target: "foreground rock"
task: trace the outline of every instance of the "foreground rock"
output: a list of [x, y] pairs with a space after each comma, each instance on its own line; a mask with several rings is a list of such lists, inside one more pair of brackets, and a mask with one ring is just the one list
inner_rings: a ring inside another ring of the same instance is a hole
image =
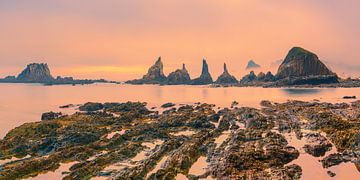
[[316, 157], [323, 156], [324, 156], [327, 151], [331, 150], [332, 144], [324, 137], [318, 133], [309, 133], [311, 134], [306, 134], [305, 136], [307, 143], [303, 148], [304, 148], [305, 152], [306, 152]]
[[159, 57], [155, 64], [149, 68], [147, 74], [145, 75], [140, 79], [139, 79], [128, 81], [125, 83], [134, 84], [159, 84], [165, 81], [166, 79], [166, 77], [163, 72], [163, 64], [161, 60], [161, 57]]
[[209, 72], [208, 64], [207, 63], [205, 59], [204, 58], [202, 68], [202, 72], [200, 76], [200, 77], [197, 78], [192, 80], [191, 84], [194, 85], [203, 85], [212, 84], [213, 82], [213, 80]]
[[[299, 157], [300, 150], [292, 146], [287, 134], [295, 133], [297, 139], [306, 138], [307, 152], [316, 155], [320, 155], [329, 148], [332, 143], [338, 151], [322, 158], [321, 162], [316, 162], [323, 165], [325, 175], [328, 167], [335, 166], [344, 162], [355, 163], [354, 168], [359, 166], [360, 154], [360, 124], [359, 120], [360, 108], [360, 101], [349, 104], [344, 103], [336, 104], [313, 102], [291, 101], [283, 103], [275, 103], [267, 101], [262, 101], [262, 109], [243, 107], [216, 109], [214, 105], [204, 103], [190, 104], [181, 106], [163, 113], [147, 110], [146, 103], [138, 102], [114, 103], [87, 103], [81, 107], [92, 112], [78, 112], [72, 115], [58, 117], [49, 121], [27, 123], [10, 131], [0, 142], [0, 160], [16, 157], [20, 159], [0, 165], [0, 179], [24, 179], [59, 169], [60, 163], [74, 162], [68, 173], [64, 174], [64, 179], [89, 179], [99, 176], [104, 176], [110, 179], [174, 179], [181, 174], [190, 179], [200, 179], [204, 178], [225, 179], [300, 179], [303, 173], [303, 168], [293, 162]], [[206, 157], [206, 162], [200, 167], [193, 167], [201, 157]], [[192, 168], [205, 168], [202, 174], [190, 174]], [[167, 107], [174, 104], [167, 103]]]
[[62, 116], [62, 113], [60, 112], [56, 113], [58, 112], [54, 112], [50, 111], [52, 112], [43, 113], [41, 117], [41, 120], [51, 120], [56, 119]]
[[223, 72], [218, 78], [215, 82], [217, 84], [233, 84], [238, 83], [238, 80], [228, 72], [228, 70], [226, 65], [224, 62], [224, 70]]
[[101, 110], [104, 108], [103, 104], [100, 103], [88, 102], [86, 103], [85, 104], [80, 106], [79, 109], [81, 111], [87, 111], [89, 112]]

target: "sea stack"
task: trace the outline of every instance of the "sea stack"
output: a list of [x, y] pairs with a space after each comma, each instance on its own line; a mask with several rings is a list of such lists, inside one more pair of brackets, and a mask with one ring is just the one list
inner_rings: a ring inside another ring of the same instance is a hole
[[175, 71], [170, 73], [167, 78], [165, 84], [174, 85], [185, 84], [189, 84], [191, 80], [190, 77], [190, 76], [185, 66], [185, 64], [183, 64], [182, 69], [178, 69]]
[[213, 80], [209, 72], [208, 64], [207, 63], [205, 59], [203, 59], [202, 72], [200, 76], [201, 77], [195, 78], [197, 79], [192, 80], [191, 84], [196, 85], [203, 85], [212, 84], [213, 82]]
[[142, 79], [131, 80], [126, 82], [126, 83], [133, 84], [158, 84], [163, 83], [166, 79], [166, 77], [163, 72], [163, 64], [161, 60], [161, 57], [159, 57], [155, 64], [150, 67], [146, 75], [144, 75]]
[[279, 67], [276, 76], [277, 79], [281, 79], [289, 77], [296, 77], [317, 76], [332, 76], [336, 74], [334, 73], [327, 68], [319, 59], [317, 55], [311, 52], [300, 47], [293, 47], [288, 53], [285, 59]]
[[250, 83], [257, 80], [257, 76], [255, 75], [254, 71], [251, 71], [249, 74], [244, 76], [240, 81], [240, 83], [244, 84], [245, 83]]
[[275, 81], [275, 77], [269, 70], [266, 74], [262, 72], [260, 72], [257, 76], [257, 81], [262, 82], [268, 82]]
[[249, 60], [247, 65], [246, 68], [247, 69], [253, 69], [260, 68], [260, 64], [259, 66], [254, 60]]
[[225, 62], [224, 65], [224, 70], [223, 72], [218, 78], [215, 82], [217, 84], [233, 84], [238, 83], [238, 80], [233, 76], [229, 73]]
[[28, 64], [26, 68], [17, 76], [16, 80], [20, 82], [26, 82], [43, 83], [50, 82], [54, 80], [54, 79], [51, 74], [48, 65], [45, 63], [30, 63], [32, 64]]

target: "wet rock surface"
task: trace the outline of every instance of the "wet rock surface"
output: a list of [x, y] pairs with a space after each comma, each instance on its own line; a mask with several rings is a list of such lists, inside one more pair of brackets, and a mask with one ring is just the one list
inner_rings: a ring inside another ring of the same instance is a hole
[[[178, 108], [171, 108], [165, 112], [161, 113], [147, 109], [146, 103], [138, 102], [114, 103], [96, 103], [95, 107], [102, 106], [101, 111], [79, 112], [72, 115], [58, 117], [52, 120], [25, 124], [10, 131], [0, 143], [0, 160], [16, 157], [20, 160], [10, 161], [1, 165], [0, 174], [0, 179], [18, 179], [36, 176], [59, 168], [60, 163], [76, 162], [64, 175], [63, 179], [88, 179], [99, 176], [111, 179], [173, 179], [180, 175], [192, 179], [206, 178], [221, 179], [299, 179], [306, 173], [300, 165], [294, 162], [301, 157], [301, 148], [294, 145], [287, 135], [294, 132], [296, 140], [304, 139], [305, 145], [304, 150], [310, 154], [322, 158], [319, 164], [323, 166], [325, 175], [330, 167], [340, 165], [345, 162], [353, 164], [355, 171], [360, 161], [359, 143], [360, 137], [360, 124], [358, 116], [360, 109], [360, 101], [349, 104], [335, 104], [315, 102], [290, 101], [283, 103], [277, 103], [266, 101], [261, 101], [262, 109], [240, 107], [217, 109], [214, 105], [203, 103], [182, 105]], [[193, 167], [199, 159], [206, 157], [206, 164], [201, 167]], [[190, 174], [192, 168], [205, 168], [200, 174]], [[328, 151], [332, 144], [336, 151]]]
[[91, 102], [87, 102], [89, 103], [85, 103], [85, 104], [80, 106], [79, 109], [81, 111], [87, 111], [91, 112], [92, 111], [96, 111], [100, 110], [104, 108], [103, 104], [99, 103]]
[[54, 112], [50, 111], [52, 112], [47, 112], [42, 114], [41, 119], [42, 120], [52, 120], [60, 117], [61, 115], [62, 117], [62, 113], [60, 112]]
[[331, 150], [332, 144], [324, 137], [318, 133], [311, 133], [305, 135], [304, 138], [306, 138], [307, 145], [306, 143], [304, 147], [303, 147], [305, 151], [306, 152], [316, 157], [323, 156], [327, 151]]

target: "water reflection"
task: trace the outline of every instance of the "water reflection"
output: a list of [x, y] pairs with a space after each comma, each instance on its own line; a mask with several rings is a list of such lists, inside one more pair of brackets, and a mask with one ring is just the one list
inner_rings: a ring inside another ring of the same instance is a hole
[[323, 91], [325, 90], [321, 89], [317, 89], [301, 88], [282, 88], [284, 89], [280, 89], [288, 95], [306, 95], [310, 94], [310, 95], [314, 94], [318, 94], [322, 92]]
[[0, 84], [0, 107], [0, 139], [4, 137], [9, 130], [22, 124], [29, 122], [39, 121], [42, 113], [50, 111], [63, 111], [66, 109], [59, 109], [59, 105], [72, 104], [82, 104], [90, 101], [95, 102], [117, 102], [136, 101], [147, 102], [150, 107], [158, 107], [165, 103], [170, 102], [177, 104], [185, 104], [199, 102], [214, 104], [221, 107], [229, 107], [233, 101], [239, 102], [239, 106], [243, 106], [260, 108], [260, 100], [268, 100], [276, 102], [285, 102], [290, 99], [297, 100], [310, 101], [316, 99], [326, 102], [348, 102], [355, 101], [351, 99], [347, 100], [342, 99], [343, 96], [352, 95], [360, 97], [360, 88], [341, 88], [333, 89], [329, 88], [319, 89], [293, 89], [248, 87], [209, 88], [206, 86], [190, 86], [186, 85], [170, 86], [144, 85], [133, 85], [101, 84], [97, 84], [82, 86], [72, 86], [68, 85], [58, 86], [47, 86], [27, 84]]

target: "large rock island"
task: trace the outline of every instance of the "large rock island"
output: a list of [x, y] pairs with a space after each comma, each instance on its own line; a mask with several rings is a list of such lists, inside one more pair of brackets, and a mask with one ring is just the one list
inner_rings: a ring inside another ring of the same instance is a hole
[[107, 82], [107, 81], [103, 79], [95, 80], [83, 79], [85, 80], [79, 79], [75, 79], [72, 77], [65, 77], [57, 76], [57, 78], [54, 78], [51, 74], [50, 70], [47, 64], [45, 63], [32, 63], [27, 65], [27, 66], [17, 77], [13, 76], [8, 76], [3, 79], [0, 79], [0, 83], [39, 83], [47, 85], [68, 84], [91, 84], [97, 82]]
[[161, 60], [161, 57], [159, 57], [155, 64], [149, 68], [147, 74], [145, 75], [140, 79], [131, 80], [126, 82], [126, 83], [133, 84], [160, 84], [166, 81], [166, 77], [163, 72], [163, 64]]
[[282, 83], [289, 85], [311, 84], [315, 85], [320, 84], [339, 83], [337, 75], [330, 70], [324, 63], [320, 61], [317, 55], [309, 51], [299, 47], [295, 47], [290, 50], [285, 59], [278, 69], [276, 76], [277, 80], [278, 80]]

